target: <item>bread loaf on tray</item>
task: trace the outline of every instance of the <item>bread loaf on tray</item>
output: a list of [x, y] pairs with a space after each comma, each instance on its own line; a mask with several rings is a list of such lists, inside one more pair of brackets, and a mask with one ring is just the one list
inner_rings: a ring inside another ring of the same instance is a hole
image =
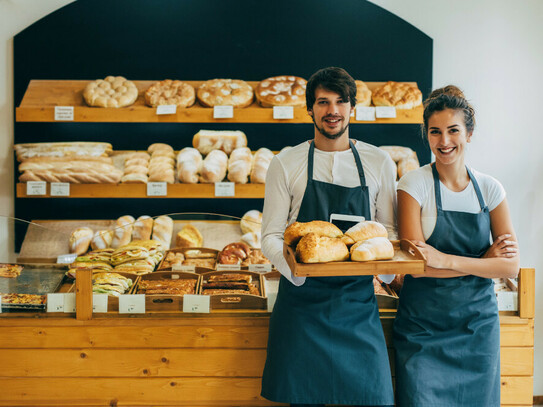
[[346, 244], [353, 244], [353, 243], [377, 237], [387, 237], [388, 233], [386, 229], [383, 225], [378, 222], [372, 221], [362, 221], [353, 226], [346, 231], [343, 240]]
[[351, 256], [351, 260], [356, 261], [364, 261], [383, 260], [392, 259], [394, 255], [394, 249], [392, 243], [385, 237], [376, 237], [363, 241], [359, 241], [352, 246], [350, 250]]
[[284, 234], [284, 240], [287, 245], [292, 246], [297, 244], [301, 238], [310, 233], [314, 233], [318, 236], [323, 236], [331, 238], [340, 238], [343, 234], [339, 228], [330, 222], [322, 221], [312, 221], [310, 222], [295, 222], [287, 227]]
[[296, 255], [299, 261], [303, 263], [316, 263], [338, 261], [343, 261], [349, 259], [349, 251], [346, 245], [338, 238], [333, 238], [325, 236], [320, 236], [315, 233], [308, 233], [298, 243], [296, 250]]

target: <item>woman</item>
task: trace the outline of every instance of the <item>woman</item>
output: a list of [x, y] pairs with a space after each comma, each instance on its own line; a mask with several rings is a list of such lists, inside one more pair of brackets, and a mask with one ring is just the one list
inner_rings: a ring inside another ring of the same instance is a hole
[[518, 248], [503, 187], [494, 178], [468, 168], [464, 162], [466, 148], [471, 139], [475, 122], [474, 111], [458, 88], [453, 85], [433, 91], [425, 103], [423, 132], [435, 157], [435, 162], [405, 175], [398, 184], [398, 224], [400, 237], [413, 240], [427, 259], [426, 273], [419, 278], [406, 276], [401, 293], [398, 311], [394, 326], [394, 344], [396, 352], [396, 385], [398, 406], [435, 407], [441, 406], [484, 407], [500, 406], [499, 319], [492, 278], [515, 277], [518, 273], [519, 263]]

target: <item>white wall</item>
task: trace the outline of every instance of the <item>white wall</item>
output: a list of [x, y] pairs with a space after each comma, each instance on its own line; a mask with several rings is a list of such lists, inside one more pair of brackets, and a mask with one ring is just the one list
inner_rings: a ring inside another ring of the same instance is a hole
[[[451, 83], [460, 85], [477, 110], [477, 128], [468, 152], [468, 162], [479, 170], [493, 175], [502, 182], [507, 192], [513, 220], [521, 247], [521, 267], [536, 267], [536, 336], [534, 394], [543, 396], [543, 325], [540, 321], [543, 314], [543, 251], [539, 246], [539, 239], [543, 233], [543, 171], [543, 135], [537, 119], [540, 114], [541, 75], [543, 71], [543, 0], [524, 0], [520, 2], [505, 0], [409, 0], [371, 0], [376, 4], [392, 12], [420, 29], [434, 39], [434, 88]], [[42, 17], [71, 1], [67, 0], [0, 0], [0, 141], [0, 206], [0, 215], [13, 215], [13, 165], [12, 160], [13, 126], [12, 86], [13, 80], [12, 40], [14, 35]], [[11, 232], [7, 226], [0, 222], [0, 260], [5, 259], [13, 249]]]

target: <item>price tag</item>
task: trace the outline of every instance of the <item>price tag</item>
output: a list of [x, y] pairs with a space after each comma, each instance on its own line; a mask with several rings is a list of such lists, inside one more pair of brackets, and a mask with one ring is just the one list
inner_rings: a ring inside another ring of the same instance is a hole
[[73, 121], [74, 119], [74, 107], [72, 106], [55, 106], [54, 115], [54, 120], [57, 121]]
[[248, 270], [254, 272], [258, 272], [262, 273], [271, 272], [272, 270], [272, 265], [270, 264], [251, 264], [248, 266]]
[[70, 264], [74, 262], [77, 257], [77, 255], [76, 253], [72, 253], [70, 254], [65, 254], [57, 256], [57, 264]]
[[217, 264], [216, 270], [219, 271], [237, 271], [241, 270], [241, 265], [239, 264]]
[[518, 308], [518, 293], [513, 291], [499, 291], [495, 294], [497, 295], [498, 309], [501, 311], [516, 311]]
[[46, 311], [49, 312], [64, 312], [64, 295], [66, 294], [60, 293], [49, 293], [51, 294], [47, 294], [47, 306]]
[[376, 109], [376, 117], [379, 118], [396, 118], [396, 108], [388, 106], [377, 106]]
[[165, 182], [148, 182], [147, 185], [147, 196], [166, 196], [167, 194], [167, 183]]
[[75, 313], [76, 311], [76, 297], [75, 293], [65, 293], [64, 296], [64, 312], [67, 313]]
[[195, 271], [195, 265], [187, 265], [177, 264], [173, 264], [172, 267], [172, 271], [177, 271], [190, 272], [194, 273]]
[[273, 109], [273, 118], [282, 120], [283, 119], [293, 119], [294, 115], [293, 106], [274, 106]]
[[52, 182], [50, 185], [50, 192], [51, 196], [70, 196], [70, 184], [68, 183], [62, 183]]
[[28, 181], [27, 183], [26, 190], [26, 194], [29, 195], [46, 195], [46, 182], [44, 181]]
[[375, 107], [361, 106], [357, 106], [355, 110], [356, 114], [356, 117], [355, 117], [357, 121], [375, 121], [376, 117], [376, 111]]
[[177, 105], [159, 105], [158, 107], [157, 105], [156, 114], [159, 115], [163, 115], [176, 114]]
[[106, 294], [93, 294], [93, 312], [98, 313], [107, 313], [108, 305], [108, 295]]
[[231, 182], [219, 182], [215, 183], [215, 196], [218, 197], [224, 197], [235, 196], [235, 183]]
[[172, 274], [171, 277], [172, 280], [179, 280], [180, 276], [177, 274]]
[[210, 313], [210, 296], [206, 295], [199, 295], [185, 294], [183, 297], [183, 312], [192, 313]]
[[213, 114], [213, 118], [216, 119], [233, 118], [234, 116], [233, 106], [214, 106]]
[[131, 295], [121, 295], [119, 298], [119, 313], [145, 313], [145, 294], [133, 294]]

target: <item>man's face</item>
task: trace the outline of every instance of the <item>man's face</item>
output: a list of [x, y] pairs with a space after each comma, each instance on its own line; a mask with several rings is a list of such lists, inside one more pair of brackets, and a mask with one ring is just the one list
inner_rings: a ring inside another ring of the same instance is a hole
[[340, 95], [334, 92], [318, 87], [315, 91], [315, 102], [310, 111], [308, 111], [318, 132], [327, 138], [333, 140], [342, 136], [348, 128], [351, 113], [353, 109], [349, 101], [343, 100]]

